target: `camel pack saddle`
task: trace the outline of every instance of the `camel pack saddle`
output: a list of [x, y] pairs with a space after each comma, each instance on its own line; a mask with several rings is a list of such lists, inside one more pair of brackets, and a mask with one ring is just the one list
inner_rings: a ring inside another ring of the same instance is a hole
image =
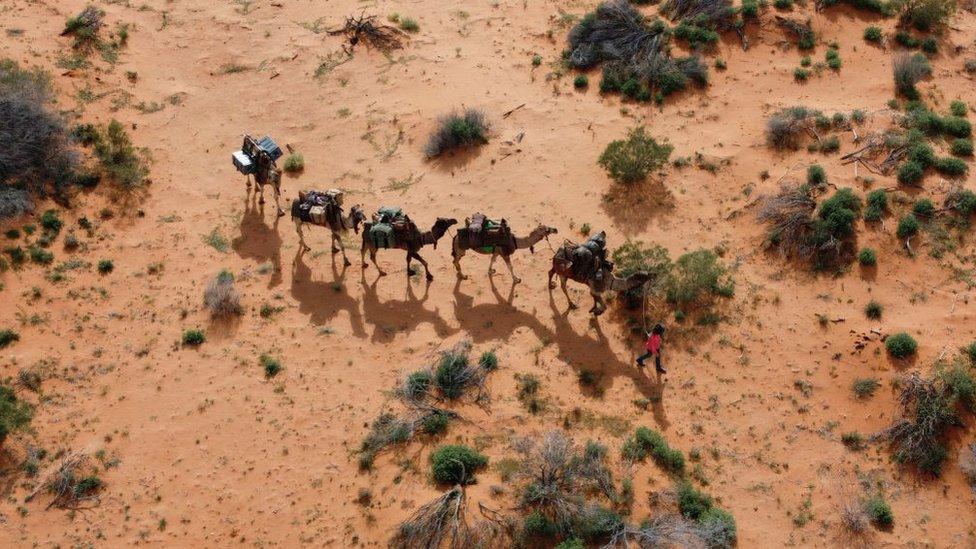
[[491, 252], [495, 247], [512, 248], [516, 245], [514, 237], [505, 219], [498, 221], [487, 218], [484, 214], [476, 213], [467, 221], [467, 226], [458, 230], [458, 237], [467, 241], [469, 248], [474, 249], [483, 248], [485, 252]]
[[338, 189], [330, 189], [324, 192], [314, 191], [299, 191], [299, 199], [298, 216], [302, 221], [322, 226], [338, 225], [343, 226], [342, 213], [343, 192]]
[[565, 241], [558, 259], [565, 263], [567, 268], [571, 268], [575, 277], [585, 279], [598, 272], [606, 265], [612, 272], [613, 264], [606, 260], [605, 244], [601, 233], [582, 244]]
[[415, 224], [408, 217], [399, 207], [381, 207], [374, 217], [374, 223], [370, 229], [369, 235], [376, 248], [394, 248], [398, 242], [407, 242], [418, 234]]

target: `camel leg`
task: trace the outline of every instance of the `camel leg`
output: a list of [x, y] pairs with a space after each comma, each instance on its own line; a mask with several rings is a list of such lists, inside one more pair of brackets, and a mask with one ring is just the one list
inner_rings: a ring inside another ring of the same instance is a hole
[[517, 284], [521, 282], [521, 279], [515, 274], [513, 266], [509, 255], [502, 255], [503, 260], [509, 268], [513, 281], [513, 283]]
[[418, 253], [414, 252], [410, 252], [408, 256], [408, 271], [409, 269], [409, 261], [411, 256], [417, 259], [423, 266], [425, 270], [426, 276], [427, 281], [432, 281], [433, 277], [429, 270], [428, 264]]
[[592, 308], [588, 311], [595, 316], [599, 316], [602, 312], [600, 309], [600, 299], [598, 293], [597, 293], [591, 289], [590, 292], [593, 299], [594, 304]]
[[553, 280], [553, 278], [556, 273], [555, 274], [555, 269], [551, 269], [548, 274], [548, 285], [550, 290], [554, 289], [556, 288], [556, 284]]
[[[337, 234], [333, 231], [331, 234], [331, 252], [333, 255], [339, 252], [341, 244], [341, 239], [337, 238]], [[336, 246], [336, 242], [338, 239], [340, 246]]]
[[285, 215], [285, 213], [280, 206], [280, 185], [276, 184], [274, 187], [274, 194], [277, 212], [277, 217], [281, 217]]
[[468, 277], [462, 273], [460, 262], [460, 260], [464, 253], [465, 252], [455, 245], [453, 252], [453, 262], [456, 269], [458, 278], [465, 281]]
[[567, 300], [570, 309], [576, 309], [577, 305], [573, 301], [568, 293], [567, 284], [567, 278], [560, 275], [560, 281], [561, 287]]
[[361, 265], [364, 270], [368, 267], [368, 264], [366, 263], [365, 256], [367, 246], [365, 236], [364, 234], [364, 238], [361, 247]]
[[[382, 270], [378, 264], [376, 260], [376, 253], [377, 253], [376, 249], [370, 249], [370, 258], [373, 264], [377, 269], [379, 273], [379, 276], [386, 276], [387, 273]], [[363, 266], [366, 266], [365, 262]]]
[[264, 185], [257, 182], [257, 186], [260, 193], [259, 204], [263, 205], [265, 203], [264, 192]]
[[332, 234], [333, 244], [333, 253], [335, 253], [336, 246], [336, 242], [338, 242], [338, 248], [342, 253], [343, 258], [345, 266], [350, 266], [351, 264], [347, 257], [345, 248], [340, 236], [333, 232]]
[[489, 264], [488, 273], [489, 277], [491, 277], [496, 272], [493, 267], [493, 265], [495, 261], [497, 256], [497, 252], [493, 251], [491, 255]]
[[302, 226], [303, 222], [299, 219], [296, 218], [296, 231], [299, 237], [300, 250], [304, 251], [305, 250], [309, 250], [311, 249], [306, 243], [304, 239]]

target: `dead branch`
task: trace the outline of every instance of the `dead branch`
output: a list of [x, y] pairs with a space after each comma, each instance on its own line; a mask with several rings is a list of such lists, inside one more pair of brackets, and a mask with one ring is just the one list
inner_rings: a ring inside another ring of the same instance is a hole
[[343, 35], [347, 37], [351, 50], [362, 40], [368, 47], [372, 46], [383, 52], [402, 48], [406, 34], [394, 27], [377, 23], [377, 17], [361, 15], [357, 17], [350, 16], [346, 18], [345, 24], [341, 27], [326, 31], [330, 35]]

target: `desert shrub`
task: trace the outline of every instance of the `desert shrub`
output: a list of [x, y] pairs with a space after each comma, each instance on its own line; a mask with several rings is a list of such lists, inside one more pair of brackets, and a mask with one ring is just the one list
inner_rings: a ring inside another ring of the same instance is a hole
[[805, 82], [809, 77], [810, 73], [808, 70], [801, 68], [796, 68], [793, 73], [794, 79], [799, 82]]
[[99, 40], [98, 33], [102, 26], [105, 14], [103, 10], [90, 5], [76, 16], [67, 19], [63, 30], [61, 34], [73, 36], [75, 40], [74, 45], [75, 49], [89, 50], [93, 48], [97, 45]]
[[56, 210], [46, 210], [42, 215], [40, 219], [40, 223], [45, 232], [56, 235], [60, 232], [63, 226], [63, 222], [59, 217]]
[[774, 0], [774, 7], [781, 10], [790, 10], [793, 6], [793, 0]]
[[900, 166], [897, 173], [897, 179], [900, 185], [912, 186], [916, 185], [921, 181], [924, 176], [924, 167], [916, 161], [907, 161]]
[[621, 293], [620, 296], [628, 309], [637, 309], [642, 305], [645, 292], [649, 294], [656, 294], [661, 291], [670, 275], [672, 264], [667, 249], [659, 245], [645, 247], [642, 242], [628, 240], [622, 245], [615, 249], [612, 256], [618, 276], [625, 278], [639, 272], [646, 272], [653, 276], [652, 281], [640, 287]]
[[726, 267], [720, 262], [716, 254], [712, 250], [701, 249], [684, 254], [675, 261], [671, 274], [666, 283], [665, 292], [668, 301], [679, 305], [689, 305], [697, 301], [703, 300], [715, 295], [730, 297], [734, 291], [734, 281], [728, 274]]
[[23, 70], [12, 60], [0, 58], [0, 140], [4, 145], [0, 150], [0, 198], [0, 218], [20, 215], [32, 209], [31, 194], [46, 196], [51, 189], [56, 196], [61, 196], [75, 180], [78, 157], [72, 147], [64, 118], [53, 110], [49, 75], [38, 70]]
[[588, 504], [583, 507], [582, 511], [578, 517], [575, 529], [583, 539], [594, 541], [605, 541], [609, 539], [618, 531], [623, 527], [623, 522], [620, 516], [615, 512], [602, 506], [594, 504]]
[[148, 167], [146, 159], [134, 146], [124, 126], [119, 121], [112, 119], [104, 132], [99, 132], [93, 143], [94, 152], [99, 161], [100, 167], [110, 180], [124, 190], [133, 190], [142, 186], [146, 181], [148, 174]]
[[933, 55], [937, 53], [939, 48], [937, 40], [933, 37], [925, 37], [921, 42], [920, 47], [922, 51], [928, 54]]
[[905, 31], [898, 31], [895, 35], [895, 39], [896, 43], [905, 48], [912, 49], [918, 48], [920, 45], [920, 41], [909, 33]]
[[433, 479], [439, 483], [468, 484], [474, 481], [474, 472], [488, 466], [488, 458], [467, 446], [461, 445], [443, 445], [430, 454]]
[[841, 435], [841, 441], [844, 446], [851, 450], [856, 451], [864, 448], [864, 438], [859, 432], [846, 432]]
[[478, 361], [478, 365], [482, 368], [487, 371], [491, 371], [497, 369], [499, 361], [497, 355], [494, 351], [489, 350], [482, 353]]
[[956, 156], [965, 157], [969, 157], [973, 156], [974, 149], [972, 140], [967, 138], [960, 138], [954, 140], [951, 145], [951, 153]]
[[677, 490], [677, 497], [679, 510], [683, 516], [694, 520], [698, 520], [713, 508], [713, 502], [711, 497], [698, 490], [689, 481], [683, 481], [679, 483]]
[[31, 261], [38, 264], [48, 265], [52, 263], [54, 259], [53, 253], [38, 246], [31, 246], [28, 251]]
[[810, 233], [813, 222], [812, 216], [817, 204], [810, 195], [809, 187], [804, 186], [784, 186], [778, 194], [764, 198], [757, 216], [759, 221], [770, 225], [767, 240], [769, 246], [778, 248], [783, 255], [789, 257], [808, 257], [816, 251], [810, 243]]
[[530, 538], [539, 538], [546, 539], [554, 537], [559, 533], [559, 527], [543, 514], [538, 511], [533, 511], [524, 517], [522, 527], [524, 535]]
[[214, 317], [223, 318], [241, 314], [242, 308], [239, 295], [234, 285], [234, 277], [232, 273], [224, 269], [212, 280], [208, 284], [204, 292], [204, 304]]
[[861, 208], [861, 200], [848, 188], [841, 188], [832, 196], [820, 204], [817, 214], [810, 227], [810, 245], [816, 250], [820, 257], [816, 258], [818, 263], [822, 263], [832, 257], [838, 257], [846, 240], [855, 233], [853, 225], [859, 216]]
[[816, 117], [820, 112], [800, 106], [780, 110], [773, 114], [766, 123], [766, 141], [769, 146], [776, 149], [797, 149], [799, 145], [799, 138], [809, 129], [810, 119]]
[[885, 433], [885, 437], [891, 444], [895, 461], [903, 464], [917, 467], [921, 472], [938, 476], [948, 453], [943, 440], [945, 430], [959, 423], [951, 397], [933, 379], [925, 380], [915, 373], [902, 382], [900, 401], [902, 408], [902, 418], [896, 421]]
[[579, 89], [582, 88], [586, 88], [589, 84], [588, 77], [585, 75], [578, 75], [574, 80], [574, 87]]
[[446, 432], [449, 426], [451, 417], [449, 414], [438, 411], [434, 411], [434, 412], [423, 417], [421, 421], [421, 427], [426, 434], [435, 435]]
[[555, 546], [555, 549], [586, 549], [584, 542], [578, 538], [572, 538], [562, 542]]
[[13, 389], [6, 385], [0, 385], [0, 443], [1, 445], [9, 434], [26, 428], [29, 424], [33, 415], [33, 410], [29, 404], [18, 399]]
[[404, 17], [399, 19], [398, 25], [400, 29], [410, 33], [414, 33], [419, 32], [420, 28], [419, 23], [413, 19], [408, 17]]
[[876, 301], [872, 300], [865, 306], [864, 313], [867, 318], [875, 320], [880, 319], [883, 313], [883, 306]]
[[863, 37], [866, 41], [877, 43], [881, 43], [884, 38], [883, 32], [881, 28], [876, 26], [870, 26], [865, 29]]
[[944, 208], [952, 210], [961, 216], [967, 217], [976, 212], [976, 193], [959, 187], [955, 187], [947, 195], [944, 204]]
[[302, 172], [305, 168], [305, 163], [303, 155], [299, 153], [291, 153], [285, 160], [283, 166], [284, 171], [290, 173], [297, 173]]
[[182, 344], [188, 346], [198, 346], [205, 342], [206, 338], [202, 330], [194, 329], [188, 329], [183, 332], [182, 337]]
[[97, 269], [100, 274], [106, 274], [111, 273], [114, 269], [114, 262], [109, 259], [103, 259], [98, 262]]
[[868, 499], [864, 505], [864, 510], [871, 522], [880, 527], [886, 528], [892, 526], [894, 522], [893, 514], [890, 506], [885, 500], [882, 495], [878, 494]]
[[976, 379], [971, 368], [961, 359], [957, 359], [950, 365], [940, 368], [938, 372], [938, 376], [946, 391], [956, 401], [960, 403], [972, 412], [976, 412]]
[[820, 186], [826, 184], [827, 180], [826, 170], [818, 164], [814, 164], [809, 166], [807, 172], [807, 183], [812, 186]]
[[966, 117], [968, 113], [968, 108], [967, 104], [963, 101], [959, 100], [953, 100], [950, 105], [950, 112], [953, 116], [958, 117]]
[[444, 153], [481, 145], [488, 142], [489, 125], [483, 112], [476, 109], [469, 109], [461, 113], [452, 113], [440, 119], [437, 127], [431, 135], [425, 148], [425, 153], [428, 158], [434, 158]]
[[626, 140], [615, 140], [609, 144], [599, 158], [598, 162], [616, 182], [623, 184], [632, 184], [644, 180], [649, 173], [659, 169], [667, 163], [673, 148], [669, 143], [660, 143], [646, 132], [643, 126], [631, 129]]
[[897, 236], [903, 239], [915, 236], [918, 232], [920, 225], [916, 217], [912, 214], [905, 214], [899, 221], [896, 231]]
[[858, 260], [861, 266], [872, 267], [876, 265], [877, 261], [876, 253], [873, 249], [869, 248], [863, 248], [860, 252], [858, 256]]
[[266, 378], [270, 378], [275, 376], [281, 371], [282, 367], [279, 360], [267, 354], [262, 354], [259, 358], [259, 364], [264, 372]]
[[842, 63], [838, 50], [831, 48], [826, 51], [825, 55], [825, 59], [829, 68], [836, 71], [840, 70]]
[[684, 473], [685, 463], [683, 454], [678, 450], [671, 448], [660, 433], [641, 426], [636, 430], [634, 435], [625, 442], [622, 448], [622, 453], [625, 458], [632, 461], [642, 461], [650, 455], [660, 467], [673, 474], [680, 475]]
[[946, 176], [955, 177], [964, 175], [968, 170], [968, 165], [963, 160], [952, 157], [945, 157], [937, 160], [935, 164], [935, 169]]
[[712, 507], [703, 514], [698, 520], [698, 535], [709, 549], [726, 549], [736, 546], [737, 528], [735, 520], [731, 513], [716, 507]]
[[926, 198], [919, 199], [913, 204], [912, 211], [915, 216], [923, 218], [931, 218], [935, 213], [935, 207], [931, 200]]
[[976, 443], [973, 443], [965, 450], [960, 461], [960, 468], [964, 476], [971, 486], [972, 488], [976, 489]]
[[419, 401], [424, 399], [428, 394], [434, 382], [433, 375], [429, 370], [421, 370], [408, 375], [403, 384], [399, 392], [402, 397], [409, 401]]
[[964, 118], [956, 116], [948, 116], [941, 119], [941, 127], [942, 131], [950, 136], [958, 138], [969, 138], [972, 134], [972, 126], [970, 122]]
[[743, 18], [750, 19], [758, 18], [760, 10], [760, 4], [759, 0], [743, 0], [741, 3], [740, 12]]
[[893, 68], [895, 87], [897, 92], [909, 99], [917, 99], [919, 95], [915, 85], [923, 78], [931, 74], [931, 66], [923, 54], [901, 54], [893, 61]]
[[369, 433], [362, 442], [359, 449], [359, 468], [366, 471], [371, 468], [374, 461], [379, 452], [388, 446], [407, 442], [413, 434], [414, 426], [412, 422], [401, 419], [390, 413], [382, 413], [371, 424]]
[[956, 11], [956, 0], [898, 0], [901, 8], [901, 19], [904, 23], [909, 24], [919, 30], [925, 32], [946, 25]]
[[0, 349], [5, 348], [15, 342], [19, 341], [20, 337], [18, 333], [10, 329], [2, 329], [0, 332]]
[[852, 390], [857, 398], [867, 398], [873, 396], [875, 392], [881, 385], [879, 380], [875, 378], [858, 378], [852, 384]]
[[812, 149], [819, 149], [819, 151], [825, 154], [836, 152], [840, 149], [840, 139], [836, 136], [831, 136], [824, 139], [817, 144], [812, 145]]
[[493, 368], [490, 361], [471, 364], [469, 360], [470, 342], [462, 341], [452, 349], [442, 352], [433, 372], [433, 379], [434, 383], [442, 395], [449, 400], [459, 399], [470, 387], [477, 387], [479, 391], [475, 401], [480, 401], [486, 394], [485, 383], [487, 376]]
[[891, 356], [895, 358], [901, 359], [915, 354], [917, 348], [917, 344], [914, 338], [906, 332], [901, 332], [889, 336], [885, 341], [885, 346]]
[[571, 29], [568, 36], [569, 50], [567, 60], [573, 68], [586, 69], [605, 61], [620, 61], [630, 64], [641, 52], [656, 51], [663, 45], [663, 26], [655, 26], [647, 25], [642, 14], [635, 9], [625, 0], [612, 0], [600, 4], [595, 11], [587, 14]]
[[874, 222], [881, 220], [888, 208], [887, 195], [883, 189], [877, 189], [869, 193], [866, 198], [866, 204], [864, 212], [864, 221]]

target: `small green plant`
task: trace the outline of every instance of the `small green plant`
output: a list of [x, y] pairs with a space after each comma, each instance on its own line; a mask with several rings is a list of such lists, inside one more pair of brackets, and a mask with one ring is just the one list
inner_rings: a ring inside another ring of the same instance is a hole
[[4, 442], [6, 438], [10, 433], [27, 428], [33, 416], [33, 409], [28, 403], [18, 399], [13, 389], [6, 385], [0, 385], [0, 446]]
[[809, 166], [807, 172], [807, 183], [812, 186], [820, 186], [827, 183], [827, 177], [825, 169], [820, 164], [814, 164]]
[[938, 41], [933, 37], [926, 37], [921, 41], [920, 45], [920, 49], [924, 52], [928, 54], [933, 55], [937, 53], [939, 48]]
[[285, 172], [294, 174], [304, 171], [305, 167], [305, 163], [303, 155], [300, 153], [292, 153], [284, 160], [283, 168]]
[[939, 158], [935, 163], [935, 169], [946, 176], [957, 177], [965, 175], [968, 170], [968, 166], [962, 159], [951, 157]]
[[923, 78], [930, 75], [932, 70], [929, 62], [923, 54], [917, 53], [913, 55], [904, 54], [896, 58], [893, 64], [893, 71], [896, 91], [905, 97], [910, 100], [916, 100], [920, 97], [915, 85]]
[[880, 44], [884, 38], [883, 32], [881, 28], [877, 26], [870, 26], [865, 29], [863, 37], [867, 41]]
[[885, 341], [885, 346], [891, 356], [897, 359], [903, 359], [915, 354], [917, 347], [917, 343], [912, 336], [905, 332], [901, 332], [889, 336]]
[[259, 363], [263, 370], [266, 378], [271, 378], [277, 375], [282, 370], [282, 366], [279, 360], [267, 354], [262, 354], [259, 359]]
[[110, 273], [114, 270], [114, 262], [109, 259], [103, 259], [98, 262], [97, 268], [99, 273], [104, 275]]
[[793, 73], [794, 79], [799, 82], [803, 82], [807, 81], [810, 75], [809, 71], [803, 68], [796, 68]]
[[881, 220], [888, 208], [887, 195], [883, 189], [877, 189], [869, 193], [866, 198], [866, 206], [864, 212], [864, 220], [870, 222], [875, 222]]
[[877, 320], [881, 318], [883, 313], [883, 306], [878, 302], [874, 300], [870, 300], [865, 307], [864, 312], [866, 317], [873, 320]]
[[589, 83], [587, 75], [578, 75], [574, 80], [574, 88], [580, 89], [588, 87]]
[[31, 261], [35, 263], [46, 265], [51, 264], [54, 259], [53, 253], [38, 246], [31, 246], [28, 251]]
[[867, 267], [872, 267], [876, 265], [877, 261], [876, 253], [873, 249], [869, 248], [863, 248], [860, 252], [858, 256], [858, 260], [861, 265]]
[[21, 339], [18, 333], [10, 329], [0, 329], [0, 349], [5, 348]]
[[716, 58], [714, 62], [714, 67], [719, 71], [723, 71], [727, 69], [727, 64], [725, 60], [721, 58]]
[[950, 105], [950, 112], [953, 116], [960, 117], [966, 117], [968, 113], [968, 107], [966, 103], [960, 100], [953, 100]]
[[463, 114], [453, 113], [441, 119], [436, 130], [431, 135], [425, 148], [425, 153], [428, 158], [434, 158], [444, 153], [480, 145], [487, 143], [489, 126], [484, 113], [475, 109], [468, 109]]
[[857, 378], [852, 384], [852, 390], [856, 397], [860, 399], [868, 398], [874, 395], [875, 392], [881, 385], [879, 380], [875, 378]]
[[648, 174], [666, 165], [674, 147], [667, 143], [658, 143], [656, 139], [648, 134], [643, 126], [631, 129], [626, 140], [615, 140], [609, 144], [599, 158], [598, 164], [602, 166], [613, 180], [622, 184], [632, 184], [645, 180]]
[[47, 210], [42, 215], [40, 219], [40, 223], [45, 232], [56, 236], [61, 230], [63, 226], [63, 222], [59, 217], [57, 211], [53, 210]]
[[974, 148], [972, 140], [967, 138], [960, 138], [953, 141], [951, 147], [951, 151], [953, 155], [963, 157], [972, 157], [974, 152]]
[[924, 169], [922, 165], [915, 161], [910, 160], [902, 164], [899, 168], [897, 174], [897, 180], [899, 184], [907, 186], [915, 186], [921, 181], [924, 176]]
[[863, 449], [865, 443], [864, 438], [859, 432], [846, 432], [842, 434], [841, 439], [842, 443], [848, 448], [855, 451]]
[[678, 475], [683, 475], [685, 468], [685, 462], [683, 454], [678, 450], [671, 448], [658, 432], [641, 426], [636, 430], [634, 435], [625, 442], [622, 449], [622, 453], [625, 458], [632, 461], [642, 461], [650, 455], [658, 465], [669, 472]]
[[907, 214], [900, 219], [896, 230], [897, 236], [902, 239], [910, 238], [918, 233], [919, 227], [919, 223], [916, 217], [912, 214]]
[[198, 329], [188, 329], [183, 332], [182, 339], [183, 346], [198, 346], [205, 342], [206, 338], [204, 332]]
[[783, 10], [787, 10], [792, 9], [793, 5], [793, 0], [774, 0], [774, 6], [778, 9]]
[[411, 18], [407, 17], [399, 18], [399, 28], [405, 32], [414, 33], [419, 32], [420, 26], [418, 22]]
[[887, 528], [892, 526], [894, 522], [893, 512], [890, 506], [882, 495], [878, 494], [868, 499], [864, 505], [864, 510], [871, 522], [877, 526], [883, 528]]
[[826, 51], [825, 55], [825, 59], [827, 63], [828, 67], [835, 71], [839, 71], [842, 66], [842, 61], [840, 57], [837, 49], [831, 48]]
[[433, 477], [436, 482], [446, 484], [468, 484], [474, 481], [474, 473], [488, 465], [488, 458], [469, 447], [464, 445], [444, 445], [435, 450], [430, 457]]
[[534, 67], [536, 67], [541, 65], [543, 60], [541, 56], [539, 55], [534, 55], [531, 62]]

